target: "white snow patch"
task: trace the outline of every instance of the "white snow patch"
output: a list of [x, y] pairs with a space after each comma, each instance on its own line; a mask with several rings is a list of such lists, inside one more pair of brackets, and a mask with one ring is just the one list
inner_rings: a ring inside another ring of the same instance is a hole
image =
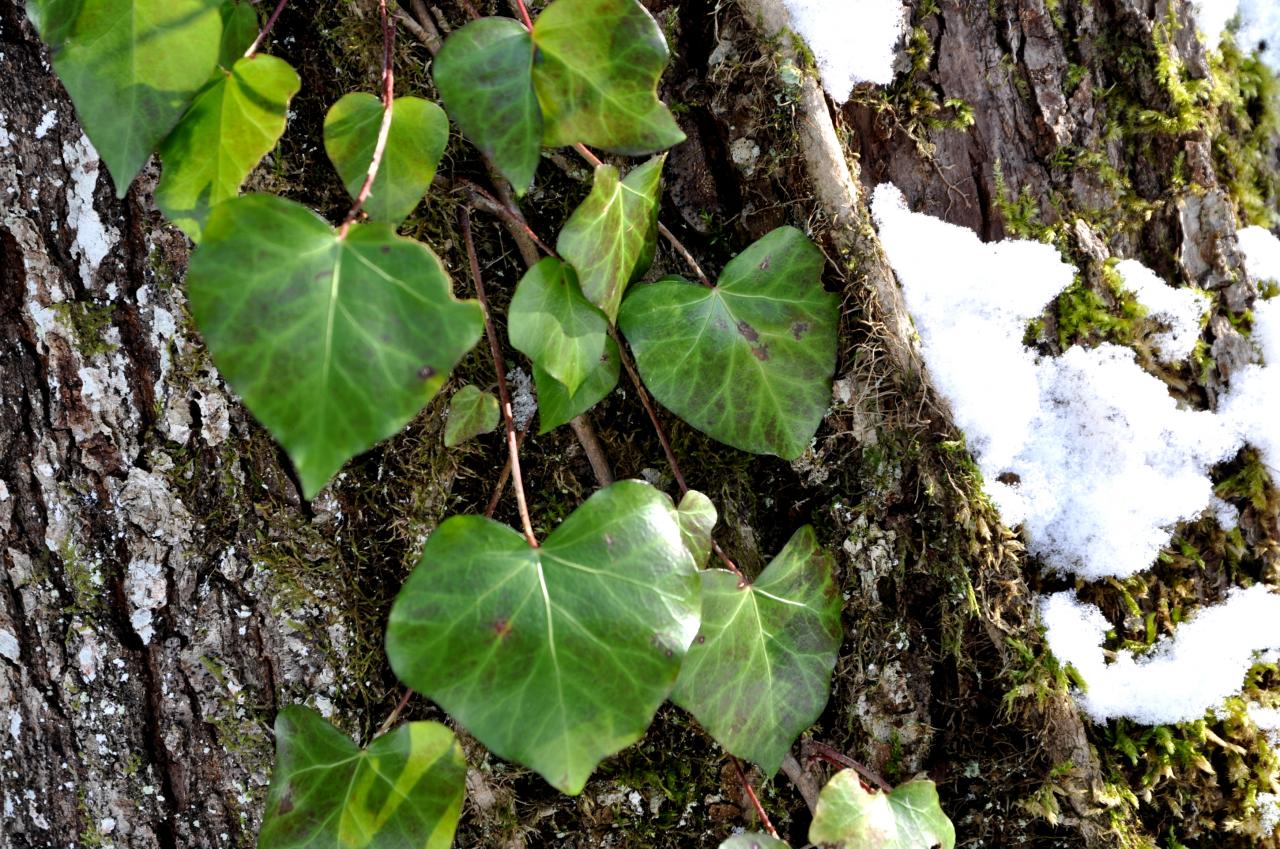
[[1177, 288], [1170, 286], [1144, 265], [1136, 260], [1123, 260], [1115, 266], [1127, 290], [1133, 293], [1140, 303], [1147, 307], [1151, 316], [1166, 325], [1169, 329], [1152, 337], [1159, 360], [1164, 363], [1175, 363], [1188, 357], [1193, 351], [1202, 329], [1202, 321], [1211, 304], [1210, 296], [1195, 288]]
[[1246, 441], [1258, 449], [1261, 460], [1275, 479], [1280, 480], [1280, 429], [1275, 424], [1280, 421], [1280, 299], [1256, 302], [1253, 309], [1252, 338], [1266, 365], [1249, 364], [1231, 376], [1230, 387], [1220, 406], [1220, 412]]
[[1274, 69], [1280, 70], [1280, 6], [1273, 0], [1190, 0], [1196, 17], [1197, 27], [1209, 47], [1216, 48], [1233, 18], [1239, 15], [1239, 26], [1235, 36], [1236, 43], [1246, 54], [1261, 49], [1262, 59]]
[[1272, 835], [1280, 826], [1280, 795], [1263, 792], [1259, 792], [1256, 797], [1259, 819], [1259, 826], [1264, 836]]
[[1250, 277], [1259, 282], [1270, 281], [1280, 283], [1280, 240], [1268, 230], [1260, 226], [1252, 225], [1237, 231], [1237, 239], [1245, 260], [1245, 267]]
[[815, 57], [824, 87], [832, 98], [840, 104], [847, 101], [855, 85], [865, 81], [885, 86], [893, 80], [896, 47], [905, 26], [906, 16], [903, 4], [897, 0], [783, 0], [795, 31], [805, 40]]
[[37, 126], [34, 131], [34, 137], [37, 139], [43, 139], [56, 122], [56, 110], [51, 109], [46, 112]]
[[79, 140], [65, 142], [63, 146], [63, 159], [71, 175], [72, 183], [68, 193], [68, 224], [74, 233], [74, 249], [81, 259], [81, 276], [86, 283], [90, 282], [94, 272], [119, 238], [118, 231], [104, 225], [94, 206], [94, 192], [98, 178], [100, 159], [86, 136], [82, 134]]
[[1050, 649], [1058, 659], [1073, 666], [1087, 684], [1088, 690], [1077, 695], [1081, 706], [1099, 723], [1118, 716], [1151, 725], [1195, 721], [1237, 691], [1257, 652], [1280, 647], [1280, 630], [1273, 626], [1280, 617], [1280, 596], [1261, 584], [1250, 588], [1232, 590], [1224, 603], [1200, 610], [1192, 619], [1181, 624], [1172, 638], [1162, 638], [1150, 652], [1138, 658], [1129, 650], [1118, 650], [1114, 661], [1107, 664], [1102, 644], [1110, 625], [1097, 607], [1079, 602], [1071, 591], [1053, 594], [1042, 600], [1041, 611]]
[[1221, 529], [1228, 532], [1238, 527], [1240, 512], [1236, 506], [1216, 496], [1210, 500], [1210, 510]]

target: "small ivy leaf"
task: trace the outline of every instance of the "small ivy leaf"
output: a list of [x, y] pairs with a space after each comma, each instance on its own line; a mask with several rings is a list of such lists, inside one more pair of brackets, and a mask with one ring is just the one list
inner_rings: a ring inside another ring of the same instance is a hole
[[769, 835], [756, 832], [749, 832], [735, 835], [722, 842], [717, 849], [789, 849], [787, 844]]
[[901, 785], [888, 794], [866, 789], [855, 771], [847, 769], [836, 774], [821, 791], [808, 838], [813, 843], [844, 849], [955, 849], [955, 827], [941, 810], [935, 783], [926, 780], [912, 781]]
[[213, 207], [238, 195], [240, 186], [257, 164], [272, 149], [285, 130], [289, 101], [301, 87], [298, 75], [287, 62], [271, 56], [261, 55], [235, 62], [230, 71], [215, 70], [214, 81], [201, 92], [179, 124], [161, 145], [162, 175], [154, 195], [158, 207], [195, 242], [200, 241], [202, 227]]
[[699, 568], [704, 567], [709, 559], [712, 551], [712, 533], [718, 517], [715, 506], [707, 496], [694, 490], [688, 490], [678, 506], [678, 518], [683, 539]]
[[[372, 220], [399, 224], [412, 212], [429, 188], [448, 141], [448, 120], [442, 109], [432, 102], [416, 97], [400, 97], [393, 101], [391, 123], [379, 169], [363, 208]], [[373, 94], [358, 92], [345, 95], [330, 108], [324, 123], [324, 147], [353, 200], [365, 182], [383, 117], [382, 101]]]
[[275, 724], [277, 756], [258, 842], [259, 849], [381, 849], [385, 847], [424, 847], [428, 849], [449, 849], [459, 817], [465, 789], [466, 764], [454, 735], [447, 727], [435, 722], [412, 722], [376, 739], [362, 750], [313, 710], [292, 705], [279, 712]]
[[426, 245], [396, 235], [388, 224], [354, 224], [343, 239], [319, 216], [295, 202], [259, 193], [226, 201], [213, 210], [188, 270], [188, 288], [192, 312], [218, 368], [250, 410], [285, 449], [297, 469], [305, 497], [311, 498], [347, 460], [401, 429], [439, 389], [452, 368], [479, 338], [484, 323], [478, 302], [455, 300], [443, 264]]
[[479, 516], [455, 516], [444, 521], [429, 537], [421, 560], [394, 602], [387, 631], [387, 654], [394, 672], [406, 685], [436, 701], [494, 753], [532, 768], [563, 792], [577, 795], [600, 760], [639, 740], [675, 681], [682, 659], [698, 628], [698, 575], [681, 539], [674, 506], [663, 493], [639, 481], [621, 481], [595, 493], [550, 534], [540, 548], [533, 548], [513, 529]]
[[617, 169], [609, 164], [596, 167], [592, 191], [567, 221], [558, 238], [557, 250], [574, 268], [578, 275], [583, 294], [606, 314], [611, 322], [615, 320], [626, 287], [645, 272], [653, 258], [657, 229], [657, 219], [662, 169], [665, 158], [663, 154], [633, 170], [621, 181]]
[[250, 2], [237, 0], [228, 0], [219, 8], [223, 29], [219, 57], [219, 65], [223, 68], [230, 70], [244, 55], [256, 38], [259, 30], [259, 22], [256, 10]]
[[508, 333], [512, 346], [526, 355], [540, 368], [563, 385], [569, 394], [575, 394], [604, 357], [608, 323], [604, 315], [583, 296], [572, 268], [552, 256], [543, 259], [523, 276], [511, 300], [508, 316]]
[[769, 776], [776, 772], [795, 739], [818, 718], [826, 704], [842, 637], [840, 618], [841, 602], [833, 580], [834, 559], [819, 547], [811, 527], [801, 527], [754, 583], [744, 587], [736, 574], [720, 569], [702, 571], [703, 609], [701, 630], [688, 654], [671, 700], [689, 711], [727, 751], [757, 763]]
[[715, 287], [703, 287], [674, 277], [633, 289], [623, 302], [618, 323], [635, 352], [639, 372], [654, 396], [677, 416], [721, 442], [746, 451], [794, 459], [802, 453], [819, 426], [829, 401], [836, 356], [836, 333], [839, 314], [839, 297], [821, 288], [822, 254], [799, 229], [781, 226], [754, 243], [727, 265]]
[[79, 2], [34, 2], [30, 7], [33, 22], [55, 48], [53, 65], [73, 101], [83, 129], [106, 164], [116, 187], [117, 197], [123, 197], [141, 167], [179, 121], [218, 63], [223, 23], [216, 0], [83, 0]]
[[543, 117], [542, 143], [550, 148], [582, 143], [623, 154], [640, 155], [665, 150], [686, 138], [665, 105], [656, 96], [657, 83], [670, 58], [666, 42], [656, 21], [637, 0], [556, 0], [544, 10], [533, 25], [533, 40], [538, 48], [533, 67], [533, 80]]
[[491, 432], [498, 426], [500, 415], [498, 399], [491, 392], [485, 392], [472, 385], [467, 385], [458, 390], [451, 398], [444, 435], [444, 443], [446, 447], [453, 447], [476, 436]]
[[605, 352], [599, 363], [590, 370], [576, 392], [570, 393], [565, 386], [535, 364], [533, 370], [538, 399], [539, 433], [544, 434], [568, 422], [592, 407], [611, 392], [617, 385], [620, 372], [620, 359], [617, 343], [611, 338], [605, 338]]
[[448, 37], [434, 62], [433, 77], [447, 111], [463, 132], [494, 164], [521, 196], [531, 185], [540, 155], [543, 119], [532, 81], [533, 44], [528, 30], [519, 22], [508, 18], [489, 17], [471, 21]]

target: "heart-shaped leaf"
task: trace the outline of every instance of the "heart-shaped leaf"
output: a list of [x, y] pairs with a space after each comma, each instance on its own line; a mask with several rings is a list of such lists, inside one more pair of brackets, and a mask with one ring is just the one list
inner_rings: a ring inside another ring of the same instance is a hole
[[[448, 118], [436, 104], [418, 97], [400, 97], [393, 101], [391, 122], [380, 165], [363, 208], [372, 220], [399, 224], [412, 212], [429, 188], [448, 141]], [[345, 95], [330, 108], [324, 123], [324, 145], [327, 154], [353, 199], [357, 196], [366, 179], [382, 121], [382, 101], [370, 93], [356, 92]]]
[[249, 59], [239, 59], [229, 71], [216, 70], [214, 81], [201, 92], [179, 124], [160, 146], [163, 172], [154, 196], [159, 209], [195, 241], [199, 242], [203, 225], [213, 207], [238, 195], [241, 184], [261, 159], [273, 148], [285, 129], [289, 101], [300, 88], [299, 76], [289, 64], [272, 56], [258, 55]]
[[381, 849], [385, 847], [417, 847], [421, 849], [447, 849], [451, 845], [464, 797], [466, 765], [454, 735], [447, 727], [435, 722], [411, 722], [374, 740], [366, 749], [361, 749], [313, 710], [293, 705], [279, 712], [275, 725], [277, 755], [258, 843], [259, 849]]
[[694, 490], [688, 490], [678, 506], [678, 519], [685, 544], [693, 556], [697, 567], [702, 568], [706, 564], [712, 551], [712, 533], [718, 517], [715, 506], [707, 496]]
[[223, 25], [217, 0], [82, 0], [78, 2], [38, 2], [30, 5], [32, 20], [54, 48], [53, 65], [73, 101], [86, 134], [106, 164], [121, 198], [150, 155], [179, 121], [218, 63]]
[[570, 394], [566, 387], [535, 364], [533, 371], [537, 393], [540, 434], [545, 433], [568, 422], [589, 409], [606, 396], [616, 387], [620, 372], [620, 359], [617, 343], [609, 336], [605, 341], [605, 351], [601, 361], [592, 368], [576, 392]]
[[616, 167], [603, 165], [596, 167], [592, 191], [567, 221], [558, 238], [557, 250], [576, 270], [583, 295], [605, 313], [611, 322], [615, 321], [625, 288], [646, 271], [653, 259], [664, 154], [635, 169], [620, 181]]
[[821, 791], [809, 835], [810, 842], [843, 849], [932, 849], [937, 846], [947, 849], [955, 849], [955, 828], [941, 809], [936, 788], [932, 781], [922, 780], [902, 784], [889, 793], [867, 790], [854, 770], [846, 769], [837, 773]]
[[656, 87], [670, 57], [664, 36], [649, 12], [636, 0], [556, 0], [543, 11], [534, 24], [533, 39], [538, 48], [533, 67], [533, 80], [543, 117], [542, 143], [551, 148], [582, 143], [629, 155], [652, 153], [671, 147], [685, 139], [667, 107], [658, 100]]
[[811, 527], [800, 528], [754, 583], [744, 586], [736, 574], [723, 570], [702, 571], [702, 627], [688, 654], [671, 700], [690, 711], [727, 751], [756, 763], [772, 776], [799, 734], [818, 718], [826, 704], [842, 635], [840, 619], [841, 601], [833, 580], [834, 559], [819, 547]]
[[595, 493], [535, 549], [511, 528], [478, 516], [450, 517], [430, 535], [420, 563], [393, 604], [387, 632], [387, 653], [394, 671], [405, 684], [435, 700], [492, 751], [532, 768], [563, 792], [577, 794], [599, 761], [638, 740], [674, 683], [683, 657], [697, 630], [699, 603], [697, 572], [682, 541], [674, 507], [663, 493], [638, 481], [622, 481]]
[[518, 194], [523, 194], [530, 186], [539, 160], [543, 127], [542, 113], [533, 87], [532, 68], [534, 49], [529, 31], [514, 19], [490, 17], [472, 21], [449, 35], [434, 62], [433, 77], [447, 111], [464, 133], [493, 163], [512, 184]]
[[766, 834], [755, 832], [734, 835], [721, 843], [718, 849], [789, 849], [787, 844]]
[[715, 287], [698, 286], [675, 277], [635, 288], [626, 297], [619, 315], [620, 326], [634, 350], [639, 371], [655, 397], [679, 417], [714, 438], [739, 449], [794, 459], [802, 453], [820, 424], [829, 401], [835, 364], [839, 298], [821, 287], [822, 255], [800, 230], [783, 226], [761, 238], [727, 265]]
[[512, 298], [508, 315], [508, 331], [512, 346], [526, 355], [541, 369], [563, 385], [569, 394], [575, 393], [604, 359], [608, 325], [605, 316], [583, 296], [572, 268], [552, 256], [540, 261], [523, 276]]
[[498, 399], [490, 392], [483, 391], [472, 385], [467, 385], [458, 390], [451, 399], [444, 434], [444, 443], [446, 447], [453, 447], [476, 436], [493, 431], [499, 423], [500, 413]]
[[258, 15], [252, 3], [247, 0], [226, 0], [219, 9], [223, 27], [218, 63], [223, 69], [231, 70], [256, 39], [259, 29]]
[[478, 339], [484, 322], [478, 302], [454, 300], [449, 278], [438, 258], [423, 244], [397, 236], [388, 224], [354, 224], [343, 239], [320, 217], [295, 202], [267, 195], [246, 195], [215, 207], [187, 272], [191, 309], [216, 365], [255, 416], [283, 446], [296, 466], [306, 498], [311, 498], [348, 459], [401, 429], [440, 388], [453, 366]]

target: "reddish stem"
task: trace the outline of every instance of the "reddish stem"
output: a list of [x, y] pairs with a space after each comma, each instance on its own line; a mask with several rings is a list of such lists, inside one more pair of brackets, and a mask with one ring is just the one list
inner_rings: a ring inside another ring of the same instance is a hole
[[486, 295], [471, 229], [469, 209], [464, 206], [460, 212], [460, 225], [477, 294], [483, 312], [486, 333], [493, 358], [502, 410], [506, 426], [508, 450], [518, 509], [526, 540], [531, 547], [538, 548], [538, 543], [533, 531], [525, 495], [519, 458], [518, 443], [512, 408], [505, 375], [504, 361]]
[[741, 764], [736, 757], [730, 756], [731, 761], [742, 783], [744, 790], [763, 826], [769, 835], [776, 839], [781, 839], [760, 802]]
[[374, 181], [377, 175], [387, 142], [391, 125], [394, 96], [393, 52], [394, 48], [394, 27], [391, 25], [385, 0], [379, 0], [379, 9], [384, 38], [382, 85], [383, 115], [371, 160], [365, 179], [353, 205], [339, 228], [339, 238], [344, 238], [350, 227], [360, 212], [369, 195]]
[[533, 23], [531, 17], [524, 1], [525, 0], [516, 0], [518, 6], [525, 26], [528, 30], [532, 31], [533, 27]]
[[464, 178], [459, 178], [458, 182], [465, 186], [478, 198], [483, 208], [501, 218], [509, 226], [520, 230], [541, 250], [548, 256], [558, 256], [555, 250], [545, 244], [528, 223], [518, 208], [511, 204], [505, 203], [478, 184]]
[[687, 493], [689, 489], [664, 429], [654, 407], [628, 354], [624, 342], [613, 325], [608, 330], [618, 344], [620, 359], [654, 427], [670, 468], [682, 495]]
[[397, 705], [383, 723], [375, 734], [375, 738], [385, 734], [393, 725], [407, 705], [413, 694], [414, 690], [406, 688], [405, 692]]
[[864, 765], [826, 744], [818, 741], [807, 741], [805, 747], [812, 756], [825, 760], [835, 765], [855, 770], [862, 778], [874, 784], [885, 793], [890, 793], [893, 789], [884, 779]]
[[243, 58], [253, 58], [278, 19], [287, 4], [288, 0], [279, 0], [277, 5], [254, 41], [246, 51]]

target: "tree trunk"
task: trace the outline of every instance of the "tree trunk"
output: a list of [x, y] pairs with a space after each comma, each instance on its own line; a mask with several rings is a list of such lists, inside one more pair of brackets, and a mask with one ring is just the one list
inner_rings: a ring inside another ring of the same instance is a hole
[[[662, 216], [710, 270], [779, 223], [805, 224], [828, 255], [827, 283], [846, 297], [835, 398], [814, 450], [794, 464], [740, 455], [667, 418], [692, 486], [710, 494], [722, 511], [721, 542], [747, 570], [758, 570], [798, 525], [811, 521], [841, 561], [847, 635], [827, 712], [810, 734], [898, 781], [925, 772], [937, 780], [963, 846], [1104, 846], [1176, 834], [1188, 846], [1264, 845], [1220, 831], [1242, 805], [1226, 764], [1211, 777], [1179, 764], [1145, 802], [1120, 800], [1142, 777], [1123, 768], [1107, 730], [1087, 726], [1041, 648], [1032, 610], [1040, 573], [987, 503], [911, 347], [908, 322], [868, 220], [866, 189], [893, 180], [913, 207], [999, 239], [1014, 226], [1010, 209], [1026, 197], [1038, 228], [1065, 222], [1066, 246], [1092, 286], [1107, 255], [1140, 258], [1167, 278], [1221, 292], [1226, 313], [1243, 312], [1257, 293], [1239, 272], [1236, 205], [1207, 124], [1190, 118], [1168, 133], [1117, 132], [1131, 103], [1171, 115], [1179, 108], [1155, 68], [1173, 50], [1192, 81], [1211, 73], [1183, 2], [1040, 0], [914, 2], [898, 80], [890, 89], [862, 88], [840, 109], [778, 75], [791, 50], [749, 2], [646, 0], [672, 41], [673, 64], [662, 85], [690, 139], [670, 155]], [[0, 846], [224, 847], [254, 844], [272, 760], [271, 721], [280, 705], [307, 701], [364, 742], [401, 695], [380, 651], [385, 612], [428, 532], [445, 514], [482, 511], [505, 455], [497, 435], [445, 452], [439, 399], [402, 434], [358, 459], [315, 502], [304, 504], [283, 455], [220, 381], [188, 317], [182, 285], [190, 244], [153, 209], [154, 162], [120, 201], [17, 1], [0, 0], [0, 552]], [[720, 750], [669, 705], [642, 743], [605, 763], [580, 798], [565, 797], [464, 737], [471, 769], [458, 846], [711, 847], [754, 816]], [[324, 111], [345, 91], [375, 87], [379, 35], [366, 3], [286, 10], [271, 48], [303, 74], [287, 137], [250, 182], [340, 217], [347, 200], [318, 143]], [[551, 524], [594, 488], [591, 465], [569, 428], [526, 441], [524, 461], [537, 522]], [[591, 415], [617, 476], [664, 478], [663, 454], [631, 392], [617, 391]], [[442, 254], [461, 293], [469, 289], [454, 225], [453, 177], [486, 178], [473, 150], [454, 135], [440, 182], [406, 227]], [[538, 187], [522, 205], [545, 240], [586, 192], [575, 165], [555, 156], [541, 162]], [[1213, 369], [1186, 390], [1209, 404], [1249, 347], [1225, 315], [1211, 325]], [[767, 810], [794, 847], [804, 845], [809, 811], [790, 779], [758, 777]], [[479, 236], [501, 312], [521, 270], [511, 237], [493, 220]], [[402, 90], [432, 97], [426, 48], [402, 28], [397, 56]], [[833, 199], [845, 156], [815, 160], [815, 109], [838, 130], [852, 166], [844, 209]], [[1277, 538], [1273, 511], [1245, 517], [1257, 546]], [[459, 366], [457, 384], [492, 373], [482, 346]], [[436, 23], [461, 26], [469, 4], [439, 2]], [[436, 707], [416, 697], [408, 715], [444, 719]], [[1280, 165], [1274, 137], [1260, 151], [1272, 175]], [[1218, 130], [1239, 132], [1226, 108], [1213, 107]], [[1202, 602], [1221, 595], [1226, 580], [1206, 579]], [[661, 250], [656, 271], [679, 270], [679, 258]], [[961, 101], [973, 110], [973, 126], [960, 127]], [[803, 770], [820, 782], [823, 765], [804, 761]], [[1173, 812], [1165, 792], [1195, 811]], [[492, 1], [480, 13], [509, 13]]]

